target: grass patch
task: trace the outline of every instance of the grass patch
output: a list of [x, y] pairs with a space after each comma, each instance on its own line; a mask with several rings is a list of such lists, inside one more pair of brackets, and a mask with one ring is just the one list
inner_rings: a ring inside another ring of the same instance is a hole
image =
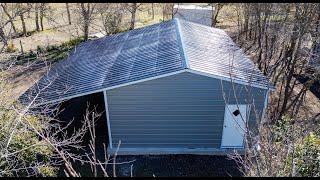
[[84, 42], [83, 36], [78, 38], [72, 39], [69, 41], [65, 42], [58, 46], [56, 45], [52, 45], [45, 48], [45, 47], [38, 46], [36, 51], [31, 51], [27, 53], [19, 55], [17, 58], [17, 62], [16, 64], [20, 65], [25, 63], [26, 62], [36, 60], [39, 55], [44, 55], [44, 58], [48, 61], [52, 62], [56, 62], [62, 59], [66, 56], [67, 56], [70, 50], [71, 50], [77, 45], [83, 42]]
[[13, 43], [10, 43], [7, 45], [6, 52], [11, 53], [16, 52], [18, 50]]

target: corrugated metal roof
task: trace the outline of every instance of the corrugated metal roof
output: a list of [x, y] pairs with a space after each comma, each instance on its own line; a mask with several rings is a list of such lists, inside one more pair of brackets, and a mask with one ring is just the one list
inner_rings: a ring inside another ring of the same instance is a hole
[[180, 24], [183, 42], [185, 49], [186, 54], [190, 69], [206, 73], [220, 76], [230, 78], [232, 73], [232, 79], [239, 80], [245, 82], [263, 86], [267, 87], [268, 83], [268, 79], [258, 70], [250, 59], [248, 59], [242, 51], [232, 40], [224, 31], [216, 28], [209, 27], [194, 23], [182, 20], [179, 20]]
[[251, 77], [254, 83], [265, 86], [269, 82], [260, 72], [254, 68], [254, 64], [239, 50], [228, 35], [224, 31], [214, 28], [204, 26], [182, 20], [172, 20], [160, 23], [118, 34], [79, 44], [70, 54], [58, 63], [32, 87], [19, 98], [24, 103], [28, 102], [38, 94], [35, 103], [40, 104], [60, 99], [64, 99], [100, 91], [103, 89], [127, 83], [178, 71], [188, 68], [202, 72], [230, 78], [228, 73], [229, 67], [229, 60], [231, 56], [235, 55], [232, 69], [235, 78], [245, 82], [249, 81]]

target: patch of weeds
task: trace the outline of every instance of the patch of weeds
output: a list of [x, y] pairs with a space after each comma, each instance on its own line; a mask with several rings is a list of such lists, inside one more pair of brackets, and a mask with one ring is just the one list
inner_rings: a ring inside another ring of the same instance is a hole
[[81, 37], [80, 37], [73, 39], [72, 39], [69, 41], [62, 43], [60, 47], [63, 47], [61, 48], [66, 47], [70, 47], [68, 48], [72, 47], [72, 48], [76, 45], [82, 43], [80, 42], [84, 42], [84, 39], [82, 35]]
[[57, 61], [63, 58], [68, 55], [69, 52], [67, 51], [60, 51], [56, 53], [55, 52], [52, 59], [53, 61]]
[[121, 26], [123, 27], [119, 28], [115, 34], [117, 33], [121, 33], [124, 32], [129, 31], [130, 27], [128, 26]]
[[37, 46], [37, 47], [36, 51], [34, 51], [30, 50], [30, 52], [22, 54], [17, 57], [17, 64], [22, 64], [28, 61], [32, 61], [36, 59], [37, 59], [37, 55], [42, 54], [44, 54], [45, 58], [50, 61], [57, 62], [57, 61], [63, 59], [67, 54], [68, 56], [69, 51], [75, 47], [77, 45], [84, 41], [83, 37], [79, 37], [63, 43], [60, 45], [52, 45], [47, 47]]
[[17, 51], [18, 50], [13, 43], [9, 43], [7, 46], [6, 51], [8, 53], [12, 53]]

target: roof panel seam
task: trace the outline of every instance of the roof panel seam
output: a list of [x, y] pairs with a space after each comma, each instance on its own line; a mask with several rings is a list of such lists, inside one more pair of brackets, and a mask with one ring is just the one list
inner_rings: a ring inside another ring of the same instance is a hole
[[179, 43], [180, 54], [183, 60], [183, 65], [185, 69], [189, 69], [190, 68], [187, 56], [183, 42], [183, 37], [180, 25], [179, 20], [178, 18], [174, 18], [174, 23], [175, 21], [176, 27], [177, 35]]

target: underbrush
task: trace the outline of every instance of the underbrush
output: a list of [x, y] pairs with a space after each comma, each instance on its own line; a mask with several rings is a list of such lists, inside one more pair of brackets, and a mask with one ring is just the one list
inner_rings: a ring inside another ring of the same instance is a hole
[[[320, 119], [307, 119], [289, 118], [288, 116], [284, 116], [278, 122], [272, 125], [265, 125], [260, 132], [261, 141], [259, 144], [259, 148], [246, 148], [246, 157], [237, 156], [231, 157], [237, 161], [245, 176], [257, 176], [261, 177], [266, 176], [287, 176], [291, 177], [295, 176], [302, 177], [311, 177], [320, 176]], [[249, 137], [247, 141], [250, 141]]]
[[72, 39], [69, 41], [65, 42], [60, 45], [52, 45], [45, 47], [38, 46], [36, 50], [37, 51], [34, 51], [30, 50], [29, 52], [22, 54], [21, 54], [14, 58], [18, 59], [17, 60], [16, 64], [23, 64], [37, 59], [40, 55], [45, 57], [42, 58], [45, 59], [48, 61], [56, 62], [62, 59], [77, 45], [83, 42], [85, 42], [84, 41], [83, 37], [79, 37], [77, 38]]

